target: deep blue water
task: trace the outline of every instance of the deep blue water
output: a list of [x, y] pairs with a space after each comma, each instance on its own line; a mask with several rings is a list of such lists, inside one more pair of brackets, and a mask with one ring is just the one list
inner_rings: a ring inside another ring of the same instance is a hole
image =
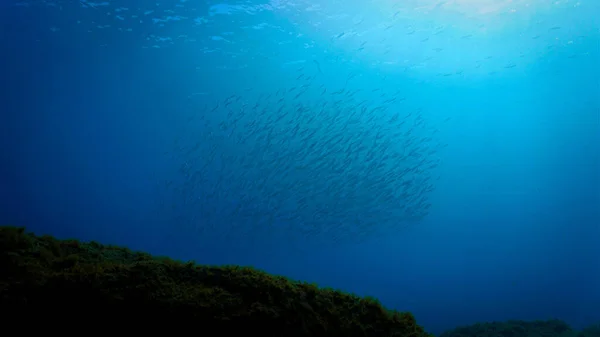
[[600, 3], [592, 0], [550, 2], [539, 0], [364, 1], [282, 0], [221, 3], [214, 1], [7, 1], [0, 2], [0, 223], [25, 226], [35, 232], [115, 244], [198, 263], [250, 265], [270, 272], [380, 299], [389, 308], [411, 311], [427, 330], [436, 333], [461, 325], [493, 320], [558, 318], [578, 327], [600, 321], [600, 35]]

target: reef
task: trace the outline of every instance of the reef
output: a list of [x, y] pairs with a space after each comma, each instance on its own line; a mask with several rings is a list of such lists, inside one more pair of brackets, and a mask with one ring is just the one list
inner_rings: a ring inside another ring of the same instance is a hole
[[19, 227], [0, 227], [0, 308], [4, 322], [46, 322], [53, 321], [67, 329], [75, 329], [74, 322], [91, 322], [102, 328], [117, 322], [133, 323], [141, 327], [165, 325], [177, 330], [188, 328], [202, 336], [223, 336], [228, 334], [262, 336], [305, 336], [376, 337], [380, 336], [413, 337], [428, 336], [411, 314], [387, 310], [374, 298], [362, 297], [272, 275], [252, 268], [236, 266], [215, 267], [182, 262], [141, 252], [134, 252], [126, 248], [73, 240], [59, 240], [50, 236], [37, 236]]
[[600, 325], [594, 325], [580, 331], [573, 330], [567, 323], [559, 320], [521, 321], [520, 320], [509, 320], [511, 321], [481, 323], [460, 327], [443, 333], [438, 337], [600, 337]]
[[578, 333], [576, 337], [600, 337], [600, 321], [596, 324], [594, 324], [589, 326], [585, 328], [579, 333]]

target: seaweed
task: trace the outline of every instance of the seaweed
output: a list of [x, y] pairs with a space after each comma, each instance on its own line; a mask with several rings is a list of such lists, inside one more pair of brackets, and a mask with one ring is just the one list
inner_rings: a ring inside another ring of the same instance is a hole
[[600, 337], [600, 321], [599, 323], [593, 324], [583, 329], [577, 337]]
[[532, 321], [511, 320], [502, 322], [490, 322], [473, 324], [473, 325], [459, 327], [441, 334], [440, 337], [568, 337], [575, 336], [575, 331], [565, 322], [558, 320], [544, 320]]
[[264, 336], [336, 336], [345, 337], [360, 336], [413, 337], [428, 336], [421, 326], [417, 324], [412, 314], [387, 310], [376, 299], [359, 297], [351, 294], [273, 275], [249, 267], [233, 266], [205, 266], [190, 262], [176, 261], [166, 257], [154, 257], [144, 252], [133, 252], [126, 248], [72, 240], [58, 240], [50, 236], [37, 236], [18, 227], [0, 227], [0, 307], [5, 323], [16, 319], [37, 322], [55, 319], [65, 322], [79, 322], [84, 321], [105, 324], [126, 321], [148, 325], [167, 324], [173, 327], [194, 329], [204, 336], [223, 335], [230, 333]]

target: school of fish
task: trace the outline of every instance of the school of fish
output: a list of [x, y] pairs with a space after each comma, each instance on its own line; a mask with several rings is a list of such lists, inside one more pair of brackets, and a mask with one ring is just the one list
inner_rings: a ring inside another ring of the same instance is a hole
[[[177, 200], [169, 211], [175, 216], [174, 222], [185, 223], [196, 231], [219, 231], [250, 235], [278, 232], [303, 237], [313, 242], [361, 242], [376, 234], [388, 234], [409, 224], [416, 224], [427, 215], [432, 205], [429, 197], [435, 188], [435, 170], [440, 163], [436, 153], [444, 146], [436, 138], [437, 130], [428, 124], [420, 109], [410, 110], [403, 107], [404, 98], [400, 91], [390, 93], [378, 88], [368, 89], [343, 87], [333, 91], [322, 85], [315, 84], [314, 77], [306, 74], [301, 67], [296, 86], [258, 95], [234, 94], [212, 106], [201, 109], [187, 121], [192, 127], [186, 137], [195, 141], [176, 141], [173, 158], [179, 162], [180, 177], [165, 183]], [[363, 97], [375, 97], [379, 99], [360, 99], [361, 92]]]

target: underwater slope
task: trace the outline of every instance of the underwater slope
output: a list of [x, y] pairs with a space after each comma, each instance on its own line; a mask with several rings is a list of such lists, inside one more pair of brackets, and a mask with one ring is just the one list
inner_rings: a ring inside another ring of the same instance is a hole
[[246, 334], [260, 336], [426, 336], [411, 314], [387, 311], [375, 299], [363, 298], [328, 289], [320, 289], [314, 285], [296, 282], [249, 268], [233, 266], [225, 267], [210, 267], [153, 257], [148, 254], [113, 246], [105, 246], [94, 242], [84, 243], [74, 240], [58, 240], [49, 236], [40, 237], [25, 232], [24, 228], [0, 227], [0, 308], [4, 320], [25, 317], [31, 321], [50, 318], [74, 320], [87, 319], [108, 324], [128, 318], [142, 319], [146, 322], [171, 322], [179, 328], [185, 326], [201, 328], [204, 336], [220, 335], [242, 331]]

